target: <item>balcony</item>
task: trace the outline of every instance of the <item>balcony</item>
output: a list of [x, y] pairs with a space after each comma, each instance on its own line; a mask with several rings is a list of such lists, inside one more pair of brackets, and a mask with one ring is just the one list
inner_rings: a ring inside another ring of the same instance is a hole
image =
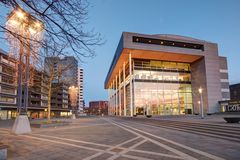
[[3, 80], [0, 79], [0, 83], [5, 85], [12, 86], [16, 87], [17, 86], [16, 82]]
[[14, 96], [17, 95], [17, 91], [15, 90], [9, 90], [1, 88], [0, 91], [1, 94], [14, 95]]
[[16, 63], [7, 59], [4, 57], [2, 57], [0, 62], [9, 66], [14, 67], [16, 66]]

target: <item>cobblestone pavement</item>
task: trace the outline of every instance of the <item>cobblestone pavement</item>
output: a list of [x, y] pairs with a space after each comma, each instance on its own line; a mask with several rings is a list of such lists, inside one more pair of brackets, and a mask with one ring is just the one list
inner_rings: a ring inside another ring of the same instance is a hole
[[19, 135], [15, 135], [10, 132], [10, 128], [0, 128], [0, 141], [9, 146], [8, 151], [8, 159], [15, 159], [19, 160], [32, 159], [37, 160], [52, 159], [63, 160], [67, 159], [100, 160], [108, 159], [109, 160], [133, 160], [157, 160], [162, 159], [166, 160], [177, 159], [186, 159], [191, 160], [200, 159], [204, 160], [211, 159], [233, 159], [240, 160], [240, 143], [210, 137], [176, 131], [159, 127], [156, 127], [135, 122], [130, 122], [123, 119], [110, 117], [102, 118], [97, 117], [93, 118], [87, 118], [74, 119], [71, 125], [54, 128], [43, 128], [39, 129], [33, 128], [33, 132], [31, 134]]

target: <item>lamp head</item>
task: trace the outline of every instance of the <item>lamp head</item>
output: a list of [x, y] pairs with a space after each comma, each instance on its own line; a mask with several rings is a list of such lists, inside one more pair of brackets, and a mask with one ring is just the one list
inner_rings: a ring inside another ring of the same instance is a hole
[[200, 87], [198, 91], [200, 92], [198, 93], [202, 93], [202, 88]]

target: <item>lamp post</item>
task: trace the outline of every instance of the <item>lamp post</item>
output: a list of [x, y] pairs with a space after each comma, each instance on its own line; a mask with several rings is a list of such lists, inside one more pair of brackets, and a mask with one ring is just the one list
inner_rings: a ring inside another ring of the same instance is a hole
[[200, 107], [201, 102], [199, 100], [198, 103], [199, 115], [201, 114], [201, 105]]
[[200, 96], [200, 100], [201, 112], [201, 118], [204, 119], [204, 115], [203, 106], [203, 102], [202, 91], [203, 91], [201, 87], [200, 87], [198, 91], [199, 91]]
[[[32, 55], [37, 52], [40, 47], [39, 43], [41, 40], [41, 34], [44, 27], [42, 22], [31, 15], [18, 6], [8, 15], [6, 26], [10, 33], [7, 34], [10, 48], [10, 52], [12, 47], [16, 50], [12, 51], [15, 56], [18, 55], [18, 82], [17, 80], [18, 86], [18, 111], [19, 115], [16, 119], [13, 127], [13, 131], [17, 134], [27, 133], [31, 132], [29, 121], [27, 116], [28, 96], [29, 75], [30, 69], [30, 62]], [[24, 83], [23, 82], [23, 69], [25, 66], [25, 72]], [[22, 93], [22, 85], [24, 84], [24, 96]], [[23, 98], [24, 102], [22, 105], [22, 99]], [[16, 43], [20, 45], [16, 47]], [[14, 48], [19, 47], [18, 50]], [[25, 59], [25, 64], [23, 64]], [[23, 125], [24, 127], [20, 127]]]

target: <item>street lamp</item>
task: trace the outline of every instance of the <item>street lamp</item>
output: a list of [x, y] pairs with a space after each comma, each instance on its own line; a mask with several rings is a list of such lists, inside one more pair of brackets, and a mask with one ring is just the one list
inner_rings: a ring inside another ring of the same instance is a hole
[[[20, 115], [24, 115], [27, 113], [28, 97], [29, 74], [30, 70], [30, 58], [34, 59], [33, 53], [34, 54], [36, 54], [41, 45], [40, 46], [40, 42], [42, 38], [42, 31], [44, 28], [44, 26], [42, 22], [34, 17], [30, 14], [25, 11], [21, 8], [17, 6], [9, 15], [7, 21], [6, 26], [9, 31], [8, 35], [7, 37], [10, 44], [10, 53], [16, 55], [14, 56], [18, 55], [19, 59], [18, 68], [18, 111]], [[25, 76], [24, 99], [24, 103], [22, 106], [22, 74], [24, 58], [25, 58]], [[16, 46], [16, 42], [19, 44]], [[20, 47], [17, 49], [15, 47]], [[12, 42], [15, 41], [15, 43]], [[15, 50], [12, 49], [15, 48]]]
[[[18, 57], [18, 109], [19, 115], [15, 121], [13, 128], [13, 131], [18, 134], [31, 132], [29, 121], [27, 116], [28, 94], [29, 77], [30, 67], [30, 61], [33, 61], [36, 56], [32, 54], [37, 54], [41, 46], [40, 43], [42, 39], [42, 33], [44, 26], [42, 22], [25, 11], [21, 7], [17, 7], [10, 13], [7, 19], [6, 27], [9, 32], [6, 32], [7, 38], [9, 42], [9, 53], [14, 55], [14, 56]], [[22, 73], [23, 67], [25, 67], [24, 90], [24, 102], [22, 105], [22, 78], [23, 80]], [[23, 126], [22, 128], [21, 125], [25, 126], [25, 130]], [[23, 65], [24, 61], [26, 63]]]
[[204, 118], [204, 114], [203, 111], [204, 113], [203, 108], [203, 100], [202, 93], [203, 91], [201, 87], [200, 87], [198, 91], [199, 91], [200, 96], [200, 100], [201, 112], [201, 116], [202, 120]]

